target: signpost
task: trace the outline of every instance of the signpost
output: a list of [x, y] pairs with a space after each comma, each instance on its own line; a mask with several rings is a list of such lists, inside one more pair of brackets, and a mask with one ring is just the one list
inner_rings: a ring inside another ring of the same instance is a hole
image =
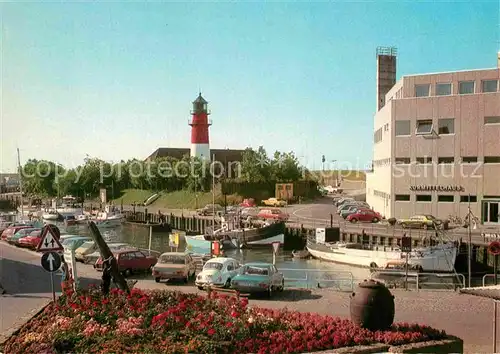
[[279, 240], [274, 242], [272, 242], [273, 252], [273, 265], [277, 264], [276, 263], [276, 256], [279, 250], [280, 244]]
[[174, 233], [169, 235], [169, 245], [172, 251], [173, 249], [177, 250], [179, 245], [179, 235], [178, 233]]
[[409, 260], [409, 255], [411, 251], [412, 247], [412, 242], [411, 237], [407, 237], [406, 234], [402, 237], [401, 242], [401, 250], [406, 253], [405, 260], [405, 287], [407, 291], [408, 289], [408, 272], [409, 264], [408, 266]]
[[54, 227], [50, 225], [45, 225], [42, 231], [40, 243], [38, 245], [36, 249], [37, 252], [42, 252], [44, 253], [41, 258], [41, 263], [42, 267], [50, 273], [50, 277], [53, 301], [56, 301], [55, 294], [53, 273], [59, 269], [61, 265], [61, 255], [56, 251], [62, 251], [63, 247], [59, 241], [59, 235], [56, 234], [58, 230], [56, 231]]

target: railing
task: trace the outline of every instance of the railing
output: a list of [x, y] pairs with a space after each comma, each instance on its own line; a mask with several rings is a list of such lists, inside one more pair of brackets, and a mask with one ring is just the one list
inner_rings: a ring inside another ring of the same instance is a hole
[[[388, 287], [395, 288], [404, 287], [409, 289], [414, 287], [418, 292], [420, 289], [437, 290], [443, 288], [447, 290], [451, 288], [454, 290], [465, 287], [465, 277], [463, 274], [441, 273], [426, 273], [414, 272], [408, 273], [408, 285], [406, 279], [406, 275], [404, 271], [399, 272], [389, 271], [378, 271], [371, 274], [372, 280], [376, 274], [377, 278], [384, 277], [384, 276], [390, 278], [384, 281]], [[433, 277], [435, 281], [430, 281]], [[395, 279], [389, 279], [393, 276]], [[411, 283], [412, 287], [409, 286]]]
[[[486, 279], [491, 277], [492, 278], [494, 279], [495, 278], [495, 274], [487, 274], [483, 276], [482, 281], [482, 286], [485, 287], [486, 285]], [[497, 274], [496, 276], [497, 280], [500, 279], [500, 274]]]
[[[282, 268], [277, 269], [284, 274], [285, 287], [290, 287], [286, 284], [294, 284], [294, 288], [321, 288], [324, 283], [324, 287], [335, 288], [340, 291], [353, 291], [354, 287], [354, 278], [352, 273], [347, 271], [324, 270], [316, 269], [304, 269]], [[291, 272], [304, 274], [304, 277], [291, 277], [285, 275]]]

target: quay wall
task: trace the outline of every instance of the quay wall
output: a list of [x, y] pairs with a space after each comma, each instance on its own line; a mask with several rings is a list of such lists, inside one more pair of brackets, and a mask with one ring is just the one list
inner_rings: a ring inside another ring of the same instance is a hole
[[[383, 247], [392, 247], [400, 245], [402, 234], [392, 226], [387, 226], [387, 228], [362, 228], [342, 229], [338, 228], [338, 241], [359, 243], [377, 245]], [[189, 234], [203, 234], [207, 230], [212, 227], [213, 220], [211, 218], [203, 217], [168, 214], [164, 215], [165, 221], [174, 229], [184, 231]], [[285, 239], [284, 250], [296, 250], [305, 248], [307, 238], [313, 238], [315, 233], [315, 228], [310, 227], [298, 224], [287, 224], [285, 231]], [[472, 239], [472, 250], [473, 260], [472, 264], [474, 272], [487, 272], [493, 269], [494, 261], [494, 257], [487, 252], [487, 243]], [[160, 223], [160, 215], [155, 213], [148, 213], [146, 208], [144, 212], [140, 212], [124, 211], [127, 221], [146, 223]], [[458, 271], [467, 271], [467, 240], [461, 240], [459, 251], [455, 266]], [[426, 236], [431, 236], [435, 231], [413, 230], [413, 246], [416, 247], [426, 245]]]

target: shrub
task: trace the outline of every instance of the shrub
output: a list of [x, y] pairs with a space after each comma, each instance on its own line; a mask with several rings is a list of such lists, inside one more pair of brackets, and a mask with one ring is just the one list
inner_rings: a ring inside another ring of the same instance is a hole
[[444, 332], [420, 325], [396, 324], [390, 330], [373, 332], [358, 327], [348, 320], [319, 314], [294, 312], [286, 309], [278, 310], [254, 307], [249, 308], [247, 299], [213, 293], [206, 297], [193, 294], [164, 291], [145, 292], [134, 288], [129, 295], [114, 288], [108, 297], [104, 298], [95, 290], [74, 292], [71, 288], [66, 288], [64, 295], [47, 307], [43, 313], [26, 324], [17, 336], [11, 337], [5, 344], [4, 353], [50, 353], [63, 352], [108, 353], [133, 352], [152, 353], [299, 353], [358, 345], [366, 345], [375, 343], [400, 344], [440, 339], [446, 336]]

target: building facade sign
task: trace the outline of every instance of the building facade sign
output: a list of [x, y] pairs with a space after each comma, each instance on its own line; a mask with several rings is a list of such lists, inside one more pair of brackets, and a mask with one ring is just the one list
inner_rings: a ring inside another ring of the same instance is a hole
[[453, 185], [416, 185], [414, 186], [410, 186], [410, 191], [434, 191], [453, 192], [464, 192], [465, 188], [461, 186]]

